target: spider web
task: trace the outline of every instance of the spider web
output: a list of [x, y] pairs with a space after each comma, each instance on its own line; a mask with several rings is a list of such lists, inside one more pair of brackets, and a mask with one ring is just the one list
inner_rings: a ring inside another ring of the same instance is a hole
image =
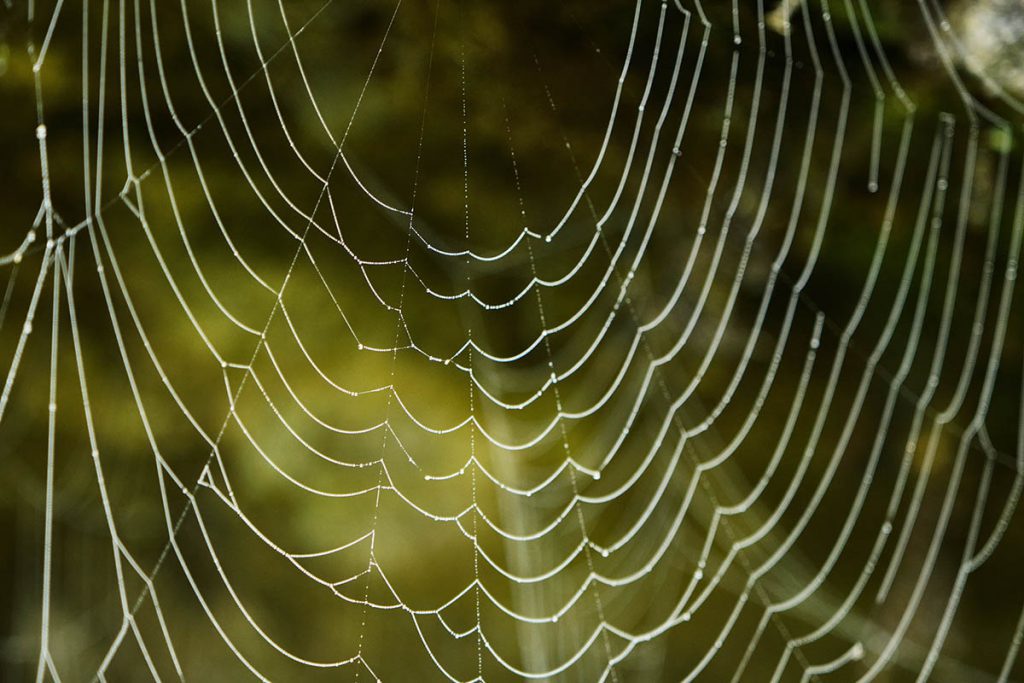
[[[1020, 301], [1014, 288], [1024, 219], [1024, 176], [1016, 149], [1021, 103], [965, 67], [965, 50], [939, 0], [894, 5], [858, 0], [579, 3], [107, 1], [33, 1], [7, 12], [26, 37], [8, 76], [26, 85], [3, 100], [31, 112], [35, 132], [11, 141], [12, 158], [36, 165], [30, 217], [17, 215], [26, 197], [9, 196], [0, 345], [6, 369], [0, 404], [10, 576], [6, 664], [13, 678], [44, 680], [337, 680], [875, 680], [1007, 680], [1020, 675], [1024, 593], [1013, 578], [1022, 477]], [[888, 28], [896, 16], [939, 77], [922, 78]]]

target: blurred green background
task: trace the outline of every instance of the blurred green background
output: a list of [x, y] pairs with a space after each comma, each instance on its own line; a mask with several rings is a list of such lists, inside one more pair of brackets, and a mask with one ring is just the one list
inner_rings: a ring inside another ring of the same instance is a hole
[[[914, 680], [922, 668], [966, 552], [994, 536], [1002, 541], [968, 581], [931, 678], [946, 681], [996, 681], [1021, 616], [1019, 490], [1022, 322], [1019, 302], [998, 308], [1015, 262], [1023, 13], [1013, 2], [642, 3], [453, 1], [78, 2], [0, 8], [0, 203], [4, 208], [0, 357], [13, 387], [0, 422], [0, 677], [31, 680], [39, 666], [41, 595], [50, 586], [48, 653], [62, 680], [177, 678], [211, 681], [251, 679], [239, 655], [270, 680], [424, 680], [517, 679], [508, 667], [544, 672], [586, 650], [557, 680], [681, 680], [712, 651], [701, 680], [730, 680], [758, 632], [765, 604], [783, 602], [813, 581], [816, 591], [767, 623], [743, 669], [744, 680], [769, 680], [789, 642], [840, 616], [823, 637], [788, 656], [783, 681], [861, 646], [865, 655], [828, 676], [851, 681], [871, 670], [924, 581], [922, 598], [877, 680]], [[598, 624], [642, 632], [685, 612], [715, 577], [700, 610], [607, 668], [628, 641]], [[590, 574], [643, 577], [620, 586], [594, 583], [557, 622], [548, 620]], [[582, 412], [620, 384], [598, 411], [545, 429], [559, 412]], [[644, 519], [630, 543], [606, 557], [582, 544], [611, 545]], [[906, 544], [885, 599], [876, 599], [901, 537]], [[366, 664], [314, 668], [281, 653], [323, 663], [358, 657]], [[525, 577], [560, 569], [542, 582], [512, 582], [494, 566]], [[771, 531], [735, 555], [729, 550], [768, 523]], [[488, 522], [514, 535], [547, 532], [523, 543], [505, 539]], [[516, 622], [491, 600], [541, 621]], [[48, 513], [53, 566], [43, 568]], [[47, 438], [53, 376], [56, 430]]]

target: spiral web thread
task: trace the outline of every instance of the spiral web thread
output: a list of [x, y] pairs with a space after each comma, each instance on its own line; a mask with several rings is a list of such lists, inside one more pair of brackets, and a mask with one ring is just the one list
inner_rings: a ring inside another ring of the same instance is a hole
[[[1013, 152], [1022, 105], [1005, 92], [978, 94], [938, 0], [917, 0], [912, 11], [956, 97], [947, 113], [922, 115], [880, 40], [870, 0], [732, 4], [642, 0], [620, 7], [617, 50], [590, 43], [596, 72], [578, 76], [600, 123], [594, 136], [577, 136], [551, 64], [528, 46], [515, 54], [534, 89], [482, 105], [467, 4], [443, 0], [426, 11], [409, 0], [389, 6], [373, 47], [352, 58], [362, 78], [336, 86], [305, 42], [344, 8], [336, 0], [298, 9], [283, 2], [28, 2], [41, 203], [28, 231], [9, 223], [2, 328], [7, 369], [0, 402], [0, 430], [44, 429], [44, 450], [3, 452], [41, 469], [38, 589], [24, 597], [36, 680], [201, 678], [212, 660], [265, 681], [324, 676], [443, 679], [742, 680], [874, 679], [895, 669], [919, 680], [1009, 680], [1019, 676], [1024, 594], [1008, 585], [985, 657], [964, 646], [958, 615], [991, 568], [1011, 562], [1024, 465], [1016, 272], [1024, 218], [1021, 161]], [[366, 140], [364, 107], [380, 109], [395, 62], [412, 61], [419, 117], [404, 117], [403, 190], [374, 165], [379, 139]], [[84, 507], [107, 551], [94, 559], [104, 586], [89, 650], [66, 643], [80, 603], [60, 604], [71, 573], [93, 566], [75, 559], [66, 518]], [[867, 244], [849, 303], [818, 305], [831, 250]], [[536, 183], [537, 153], [521, 132], [533, 116], [553, 123], [547, 161], [568, 191], [543, 204]], [[81, 130], [50, 121], [50, 70], [81, 90]], [[498, 133], [503, 181], [477, 176], [479, 116]], [[834, 234], [851, 192], [874, 197], [855, 237]], [[459, 199], [441, 227], [421, 210], [442, 183]], [[295, 637], [274, 614], [283, 602], [296, 605], [319, 638]], [[81, 169], [54, 169], [53, 145], [78, 145]], [[852, 159], [868, 160], [855, 190], [841, 187]], [[477, 193], [500, 194], [505, 212], [480, 211]], [[56, 201], [76, 173], [80, 206]], [[249, 47], [237, 64], [229, 40]], [[414, 32], [421, 51], [399, 50]]]

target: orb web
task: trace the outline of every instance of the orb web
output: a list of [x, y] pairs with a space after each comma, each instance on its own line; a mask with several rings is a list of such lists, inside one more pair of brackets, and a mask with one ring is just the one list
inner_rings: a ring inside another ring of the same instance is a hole
[[[4, 478], [12, 495], [9, 671], [38, 680], [235, 680], [774, 680], [1009, 680], [1019, 675], [1024, 598], [1012, 572], [1022, 478], [1020, 304], [1015, 288], [1024, 212], [1017, 99], [977, 70], [939, 0], [894, 5], [858, 0], [707, 3], [679, 0], [599, 3], [309, 2], [36, 0], [12, 9], [11, 105], [29, 112], [11, 156], [32, 165], [33, 211], [6, 223], [0, 348], [6, 369], [0, 405]], [[923, 85], [907, 55], [917, 49], [937, 76]], [[893, 36], [894, 16], [905, 22], [907, 47]]]

